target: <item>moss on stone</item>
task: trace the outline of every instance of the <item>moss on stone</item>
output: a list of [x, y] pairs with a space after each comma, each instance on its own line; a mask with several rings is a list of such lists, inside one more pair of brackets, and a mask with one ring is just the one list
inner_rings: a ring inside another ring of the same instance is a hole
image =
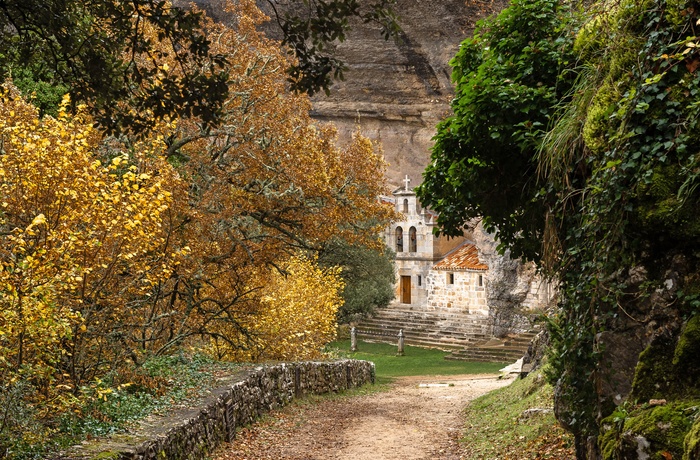
[[[672, 335], [657, 337], [641, 354], [636, 368], [630, 400], [644, 404], [627, 414], [622, 407], [601, 422], [599, 444], [604, 460], [621, 460], [635, 455], [640, 446], [647, 451], [651, 459], [679, 458], [690, 459], [700, 458], [700, 390], [700, 363], [697, 358], [700, 353], [700, 316], [696, 316], [687, 321], [677, 341]], [[645, 406], [649, 399], [663, 399], [671, 402], [662, 406], [651, 407]]]
[[607, 77], [598, 90], [591, 102], [582, 131], [584, 141], [589, 149], [594, 152], [600, 154], [608, 149], [608, 137], [612, 135], [617, 131], [619, 122], [630, 109], [629, 105], [631, 98], [626, 98], [627, 104], [623, 103], [623, 96], [627, 91], [634, 90], [629, 88], [631, 83], [629, 68], [633, 67], [637, 59], [636, 50], [640, 48], [642, 44], [637, 37], [629, 36], [619, 40], [625, 43], [618, 47], [615, 53], [606, 57], [602, 65], [607, 67]]
[[[580, 29], [575, 40], [574, 49], [582, 60], [592, 62], [598, 69], [600, 74], [606, 75], [590, 105], [583, 129], [583, 138], [586, 146], [595, 153], [601, 153], [608, 149], [607, 139], [617, 131], [619, 120], [624, 119], [624, 115], [633, 108], [634, 98], [628, 96], [623, 99], [623, 95], [632, 91], [630, 69], [637, 65], [639, 49], [643, 49], [645, 41], [643, 13], [654, 6], [654, 1], [623, 0], [604, 15], [598, 16]], [[598, 50], [607, 50], [608, 54], [602, 55]]]
[[98, 454], [92, 459], [97, 460], [103, 460], [116, 459], [120, 458], [120, 453], [115, 451], [106, 451]]
[[638, 204], [636, 210], [638, 218], [637, 224], [648, 232], [657, 233], [662, 229], [678, 241], [695, 241], [700, 235], [700, 221], [697, 217], [698, 211], [697, 206], [693, 200], [683, 200], [679, 193], [686, 178], [686, 173], [678, 164], [654, 167], [650, 182], [640, 182], [636, 190]]
[[619, 29], [623, 29], [631, 31], [640, 30], [646, 26], [643, 15], [644, 12], [655, 7], [655, 2], [652, 0], [622, 0], [617, 8], [615, 18], [615, 25]]
[[590, 60], [594, 59], [596, 54], [605, 48], [606, 43], [605, 40], [606, 35], [599, 32], [609, 27], [609, 14], [602, 14], [596, 16], [582, 27], [577, 34], [573, 45], [574, 53], [580, 58], [584, 60]]
[[641, 182], [637, 188], [637, 194], [641, 200], [638, 209], [642, 224], [648, 227], [654, 227], [660, 225], [666, 227], [675, 220], [673, 214], [678, 211], [680, 204], [677, 197], [677, 192], [680, 185], [679, 178], [679, 167], [676, 165], [658, 167], [654, 169], [650, 182]]
[[688, 321], [679, 339], [679, 341], [674, 353], [673, 362], [674, 366], [687, 366], [693, 368], [697, 368], [699, 364], [698, 357], [700, 354], [700, 316], [696, 315]]
[[683, 389], [682, 397], [700, 397], [700, 361], [697, 356], [700, 356], [700, 316], [696, 315], [687, 321], [674, 352], [673, 362], [678, 390]]
[[666, 0], [666, 4], [665, 17], [668, 22], [676, 26], [682, 26], [687, 24], [689, 15], [688, 16], [688, 11], [696, 2], [685, 0]]
[[697, 417], [693, 425], [687, 434], [684, 441], [684, 451], [683, 455], [682, 460], [695, 460], [700, 458], [700, 417]]
[[583, 138], [586, 145], [590, 150], [596, 153], [601, 153], [605, 151], [607, 146], [606, 136], [608, 132], [610, 116], [615, 109], [616, 104], [620, 97], [616, 92], [612, 84], [608, 81], [601, 86], [594, 97], [589, 108], [583, 128]]
[[633, 401], [645, 402], [653, 398], [657, 399], [670, 397], [669, 396], [673, 382], [673, 366], [672, 361], [675, 348], [675, 341], [670, 337], [661, 336], [655, 339], [640, 355], [635, 371], [630, 398]]
[[609, 416], [602, 420], [600, 432], [598, 439], [598, 443], [601, 451], [602, 458], [606, 460], [619, 458], [621, 453], [620, 450], [621, 445], [620, 434], [620, 429], [622, 424], [626, 418], [627, 414], [624, 408], [620, 407]]
[[608, 460], [617, 458], [618, 454], [617, 450], [619, 441], [618, 437], [619, 433], [611, 427], [608, 426], [605, 430], [600, 433], [598, 440], [599, 445], [601, 453], [603, 459]]
[[628, 419], [624, 425], [624, 430], [642, 436], [650, 442], [650, 450], [653, 459], [657, 458], [663, 460], [661, 453], [666, 451], [671, 453], [675, 459], [682, 456], [685, 437], [692, 425], [693, 412], [686, 409], [694, 406], [694, 403], [682, 402], [674, 403], [643, 410], [637, 415]]
[[604, 460], [621, 460], [636, 455], [641, 444], [651, 460], [663, 460], [667, 458], [680, 458], [687, 449], [687, 440], [699, 409], [698, 405], [700, 401], [696, 400], [675, 402], [663, 406], [649, 407], [644, 406], [633, 411], [628, 415], [614, 414], [603, 420], [599, 444]]
[[700, 398], [700, 359], [700, 316], [694, 316], [686, 324], [677, 342], [673, 337], [658, 337], [641, 353], [636, 368], [629, 400], [644, 403], [652, 399], [685, 400], [689, 399]]

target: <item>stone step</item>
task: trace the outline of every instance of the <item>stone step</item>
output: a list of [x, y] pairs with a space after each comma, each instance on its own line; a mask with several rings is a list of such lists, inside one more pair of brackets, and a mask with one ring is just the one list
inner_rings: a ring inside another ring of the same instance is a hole
[[385, 319], [398, 318], [406, 320], [407, 319], [418, 321], [426, 320], [431, 322], [440, 321], [471, 322], [482, 322], [487, 319], [485, 316], [477, 314], [459, 313], [446, 314], [441, 312], [433, 314], [429, 312], [421, 312], [421, 313], [390, 310], [380, 310], [372, 317], [374, 318]]
[[405, 318], [373, 318], [371, 319], [363, 320], [360, 324], [376, 324], [380, 325], [385, 324], [407, 324], [427, 326], [434, 326], [436, 321], [420, 320], [413, 320]]
[[511, 357], [506, 357], [494, 355], [483, 355], [461, 356], [457, 357], [451, 354], [444, 357], [444, 359], [448, 360], [470, 362], [481, 362], [498, 363], [502, 363], [505, 365], [510, 364], [518, 360]]
[[369, 332], [398, 334], [399, 330], [403, 330], [405, 335], [423, 335], [428, 336], [451, 337], [459, 338], [466, 337], [488, 337], [488, 330], [482, 329], [465, 329], [454, 331], [442, 331], [438, 328], [418, 328], [399, 326], [390, 326], [392, 327], [368, 325], [366, 326], [361, 326], [357, 328], [358, 332], [368, 331]]
[[421, 311], [404, 308], [391, 307], [378, 310], [375, 316], [363, 321], [357, 326], [357, 330], [390, 335], [386, 336], [359, 334], [358, 339], [367, 341], [382, 342], [395, 345], [399, 329], [404, 331], [404, 344], [441, 349], [452, 353], [446, 359], [471, 361], [512, 362], [523, 356], [535, 334], [530, 332], [516, 335], [512, 335], [497, 339], [490, 336], [491, 330], [488, 317], [478, 314], [434, 312]]
[[463, 349], [452, 353], [445, 359], [451, 359], [473, 361], [480, 361], [482, 360], [500, 362], [512, 362], [522, 357], [524, 353], [514, 350], [502, 350], [478, 348], [474, 348], [467, 350]]
[[374, 318], [361, 321], [361, 324], [405, 324], [425, 326], [438, 326], [444, 328], [478, 327], [488, 327], [488, 323], [486, 321], [480, 322], [441, 321], [427, 321], [423, 320], [419, 321], [415, 321], [408, 318], [393, 318], [389, 319], [381, 318]]
[[426, 325], [438, 325], [441, 327], [452, 327], [459, 328], [467, 325], [476, 326], [488, 327], [489, 322], [487, 318], [483, 317], [476, 319], [461, 318], [457, 317], [447, 320], [448, 319], [430, 318], [415, 318], [396, 316], [384, 317], [386, 316], [377, 316], [363, 320], [362, 323], [384, 324], [403, 323]]
[[[432, 348], [442, 350], [448, 352], [455, 352], [463, 349], [468, 343], [461, 341], [440, 340], [438, 339], [432, 340], [419, 337], [404, 338], [404, 344], [414, 346], [425, 348]], [[362, 336], [358, 339], [365, 342], [380, 343], [384, 343], [396, 346], [398, 340], [390, 337], [368, 337]]]
[[395, 336], [398, 335], [399, 330], [403, 330], [405, 336], [438, 337], [461, 339], [488, 338], [488, 335], [482, 330], [445, 331], [429, 329], [416, 329], [409, 327], [388, 327], [366, 326], [356, 328], [361, 334], [366, 331], [372, 333], [391, 334]]
[[452, 316], [482, 316], [478, 314], [461, 311], [449, 311], [441, 310], [439, 311], [422, 309], [409, 309], [393, 307], [388, 307], [384, 308], [376, 309], [375, 315], [391, 315], [412, 316], [410, 315], [418, 316], [422, 316], [426, 315], [447, 317]]
[[461, 322], [456, 321], [452, 322], [440, 321], [428, 321], [424, 320], [418, 321], [411, 320], [410, 318], [392, 318], [388, 319], [384, 318], [376, 318], [372, 319], [364, 320], [359, 324], [384, 324], [388, 325], [403, 324], [427, 327], [453, 327], [468, 326], [470, 327], [487, 325], [485, 323]]
[[484, 341], [489, 337], [480, 330], [460, 331], [452, 331], [444, 332], [437, 329], [414, 328], [408, 325], [408, 327], [390, 326], [384, 325], [380, 326], [370, 325], [361, 325], [356, 328], [358, 332], [359, 337], [376, 334], [388, 335], [393, 338], [398, 335], [399, 331], [403, 330], [404, 336], [413, 338], [442, 339], [457, 340], [473, 342], [477, 339]]
[[[402, 331], [406, 340], [425, 340], [462, 342], [472, 344], [483, 342], [489, 337], [484, 334], [440, 334], [439, 332], [415, 331], [410, 329]], [[371, 329], [359, 329], [358, 337], [362, 339], [366, 337], [386, 337], [391, 340], [398, 336], [399, 329]]]
[[533, 331], [513, 336], [509, 336], [502, 339], [492, 339], [485, 343], [479, 344], [475, 346], [469, 346], [459, 351], [455, 351], [445, 359], [471, 361], [481, 361], [512, 362], [522, 357], [526, 352], [532, 339], [536, 335]]
[[450, 324], [442, 323], [416, 322], [406, 319], [384, 320], [365, 320], [360, 323], [359, 327], [366, 325], [389, 326], [398, 326], [420, 328], [439, 328], [443, 330], [453, 330], [481, 328], [489, 328], [488, 324], [484, 323], [448, 323]]

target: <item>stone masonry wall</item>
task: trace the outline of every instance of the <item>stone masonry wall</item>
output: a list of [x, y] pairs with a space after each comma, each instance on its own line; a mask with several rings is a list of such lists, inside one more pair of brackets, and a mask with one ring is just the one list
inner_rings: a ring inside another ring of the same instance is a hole
[[[428, 277], [427, 285], [429, 301], [427, 309], [431, 311], [467, 313], [478, 313], [488, 317], [488, 308], [485, 288], [482, 281], [482, 286], [478, 286], [478, 277], [482, 276], [485, 280], [485, 272], [479, 271], [455, 271], [433, 270]], [[451, 272], [454, 276], [454, 284], [449, 285], [447, 278]]]
[[360, 386], [374, 381], [375, 372], [373, 363], [359, 360], [340, 360], [332, 362], [312, 362], [290, 363], [260, 367], [241, 376], [234, 382], [213, 392], [199, 407], [180, 410], [166, 417], [153, 416], [142, 423], [136, 434], [117, 435], [108, 440], [92, 443], [57, 458], [64, 460], [110, 459], [131, 460], [202, 460], [220, 444], [233, 441], [236, 427], [247, 425], [267, 411], [286, 405], [294, 398], [305, 395], [335, 392]]

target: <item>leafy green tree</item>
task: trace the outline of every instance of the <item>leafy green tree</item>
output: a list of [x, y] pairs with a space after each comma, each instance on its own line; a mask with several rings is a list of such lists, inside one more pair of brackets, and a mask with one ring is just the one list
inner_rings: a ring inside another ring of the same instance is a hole
[[[474, 38], [465, 41], [453, 63], [457, 92], [451, 116], [439, 125], [432, 160], [418, 194], [424, 203], [439, 212], [443, 233], [457, 233], [470, 217], [483, 216], [486, 225], [513, 254], [535, 260], [559, 283], [560, 313], [552, 320], [551, 381], [556, 384], [557, 418], [576, 435], [577, 458], [595, 458], [601, 454], [595, 441], [606, 425], [600, 422], [615, 409], [615, 395], [630, 395], [631, 400], [643, 394], [634, 369], [649, 369], [640, 350], [660, 350], [660, 343], [676, 343], [686, 320], [700, 312], [700, 173], [700, 45], [696, 34], [700, 7], [698, 1], [626, 0], [617, 3], [537, 0], [517, 0], [497, 18], [481, 24]], [[684, 395], [699, 391], [696, 383], [686, 377], [688, 370], [670, 364], [656, 384], [676, 372], [685, 383]], [[662, 388], [665, 398], [685, 397], [671, 387]], [[633, 362], [625, 365], [616, 355], [632, 353]], [[615, 337], [623, 337], [629, 350], [621, 350]], [[672, 356], [651, 359], [673, 362]], [[605, 459], [616, 449], [609, 446]], [[676, 448], [670, 455], [683, 456]]]
[[395, 277], [393, 260], [395, 255], [387, 249], [378, 249], [362, 245], [352, 244], [342, 240], [333, 240], [325, 246], [319, 259], [321, 265], [331, 268], [338, 266], [342, 268], [341, 276], [346, 284], [342, 295], [345, 302], [338, 311], [338, 319], [340, 323], [345, 323], [366, 315], [371, 314], [378, 308], [386, 307], [394, 296], [394, 289]]
[[537, 181], [537, 154], [539, 143], [558, 102], [568, 93], [571, 83], [561, 71], [572, 59], [571, 52], [565, 49], [573, 40], [561, 32], [568, 26], [562, 19], [563, 7], [557, 0], [526, 1], [517, 0], [499, 16], [482, 22], [473, 37], [463, 42], [457, 55], [451, 62], [457, 92], [452, 107], [454, 114], [439, 124], [430, 164], [424, 173], [424, 182], [416, 191], [424, 204], [439, 213], [438, 222], [441, 232], [453, 236], [462, 235], [464, 225], [475, 217], [484, 217], [484, 226], [517, 256], [538, 260], [541, 255], [540, 239], [543, 232], [547, 193]]
[[25, 96], [34, 105], [39, 109], [41, 114], [48, 114], [57, 117], [63, 96], [68, 92], [68, 88], [64, 85], [49, 81], [43, 80], [37, 80], [30, 67], [22, 67], [18, 66], [13, 69], [12, 76], [13, 83]]

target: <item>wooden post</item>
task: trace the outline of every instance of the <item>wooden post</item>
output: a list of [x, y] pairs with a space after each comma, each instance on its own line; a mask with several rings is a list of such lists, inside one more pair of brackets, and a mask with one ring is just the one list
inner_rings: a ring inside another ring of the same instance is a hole
[[351, 352], [356, 352], [357, 350], [357, 339], [356, 328], [352, 327], [350, 333], [351, 331]]
[[404, 336], [403, 331], [401, 328], [398, 335], [398, 346], [397, 355], [400, 356], [404, 356]]

